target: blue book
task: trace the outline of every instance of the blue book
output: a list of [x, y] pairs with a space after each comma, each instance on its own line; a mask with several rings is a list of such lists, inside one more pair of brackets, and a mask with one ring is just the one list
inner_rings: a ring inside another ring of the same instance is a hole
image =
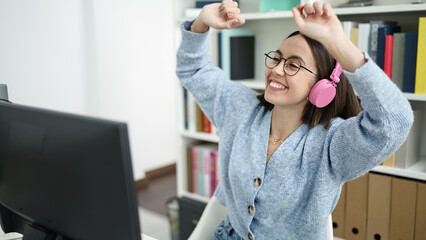
[[383, 27], [379, 27], [378, 31], [377, 50], [377, 57], [376, 62], [378, 66], [382, 69], [384, 69], [384, 65], [385, 45], [385, 41], [386, 35], [393, 35], [393, 33], [398, 32], [400, 32], [400, 26], [387, 26]]
[[214, 3], [220, 3], [223, 1], [196, 1], [196, 8], [202, 8], [206, 5]]
[[416, 68], [417, 54], [417, 47], [418, 33], [416, 32], [408, 32], [410, 33], [406, 33], [405, 46], [404, 66], [403, 87], [403, 92], [412, 93], [414, 93], [415, 81]]

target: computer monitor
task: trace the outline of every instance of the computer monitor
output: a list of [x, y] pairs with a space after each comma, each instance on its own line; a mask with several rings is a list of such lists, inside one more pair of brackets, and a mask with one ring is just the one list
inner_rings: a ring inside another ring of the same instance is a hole
[[131, 162], [127, 125], [123, 123], [82, 116], [4, 102], [0, 102], [0, 201], [2, 222], [5, 232], [20, 232], [28, 239], [141, 239], [141, 235], [137, 207], [137, 200]]

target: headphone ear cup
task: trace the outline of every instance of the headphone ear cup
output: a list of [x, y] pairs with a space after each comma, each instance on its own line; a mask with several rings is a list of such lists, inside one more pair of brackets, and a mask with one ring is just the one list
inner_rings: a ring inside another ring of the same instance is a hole
[[308, 97], [310, 102], [314, 105], [319, 108], [322, 108], [328, 105], [334, 98], [336, 94], [336, 89], [330, 81], [331, 80], [326, 79], [322, 79], [315, 84], [311, 90]]

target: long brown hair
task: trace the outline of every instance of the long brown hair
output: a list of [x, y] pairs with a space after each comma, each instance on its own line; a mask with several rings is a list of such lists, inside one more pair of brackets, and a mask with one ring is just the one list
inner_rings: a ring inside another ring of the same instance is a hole
[[[337, 85], [336, 91], [336, 95], [332, 102], [327, 106], [323, 108], [318, 108], [309, 102], [306, 105], [302, 117], [302, 122], [309, 124], [309, 128], [313, 128], [320, 124], [327, 128], [329, 127], [331, 119], [335, 117], [339, 117], [346, 119], [357, 115], [362, 109], [360, 102], [354, 91], [352, 86], [344, 74], [343, 72], [340, 77], [340, 81]], [[332, 72], [335, 66], [336, 61], [322, 44], [315, 40], [303, 35], [298, 30], [289, 35], [288, 38], [298, 35], [300, 35], [304, 37], [312, 51], [314, 59], [316, 63], [318, 79], [329, 79]], [[266, 101], [263, 94], [262, 94], [257, 96], [257, 97], [268, 110], [273, 110], [274, 105]]]

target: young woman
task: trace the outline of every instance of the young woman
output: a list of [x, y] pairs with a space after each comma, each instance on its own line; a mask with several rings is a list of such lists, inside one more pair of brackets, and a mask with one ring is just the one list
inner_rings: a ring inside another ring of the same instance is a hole
[[[228, 80], [225, 74], [218, 68], [211, 66], [211, 59], [208, 55], [207, 33], [209, 28], [223, 29], [237, 27], [245, 22], [236, 3], [231, 0], [225, 0], [221, 3], [205, 6], [195, 21], [182, 23], [182, 42], [178, 51], [177, 74], [181, 82], [195, 97], [203, 110], [219, 131], [220, 181], [215, 193], [219, 203], [226, 207], [227, 221], [221, 224], [212, 239], [324, 239], [327, 220], [338, 200], [343, 183], [361, 176], [382, 162], [400, 147], [406, 138], [413, 121], [413, 114], [409, 103], [400, 91], [366, 53], [362, 53], [345, 35], [340, 22], [329, 4], [307, 4], [293, 9], [294, 20], [300, 31], [289, 36], [277, 49], [265, 54], [265, 93], [261, 95], [238, 83]], [[337, 96], [331, 97], [335, 88]], [[354, 88], [360, 100], [360, 104], [354, 92]]]

